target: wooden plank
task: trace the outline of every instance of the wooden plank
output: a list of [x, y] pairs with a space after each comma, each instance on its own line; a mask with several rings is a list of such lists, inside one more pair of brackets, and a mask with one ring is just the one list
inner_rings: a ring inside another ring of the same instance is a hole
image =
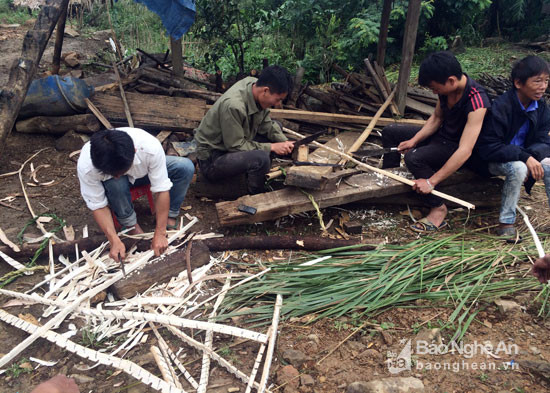
[[[158, 95], [147, 95], [127, 92], [126, 95], [135, 125], [137, 127], [153, 130], [164, 130], [177, 131], [193, 129], [197, 127], [204, 116], [206, 112], [206, 101], [198, 99], [177, 97], [170, 97]], [[105, 117], [115, 124], [126, 124], [126, 118], [122, 99], [118, 96], [112, 94], [106, 93], [97, 93], [93, 96], [92, 101], [98, 108]]]
[[[333, 172], [334, 168], [325, 166], [294, 166], [287, 170], [285, 185], [296, 186], [310, 189], [319, 190], [324, 189], [327, 183], [327, 176]], [[334, 149], [338, 149], [342, 147], [344, 151], [348, 150], [358, 138], [359, 134], [354, 132], [344, 132], [328, 141], [325, 145]], [[319, 163], [328, 163], [335, 164], [340, 161], [340, 156], [322, 149], [318, 149], [313, 153], [309, 154], [307, 161]]]
[[[291, 214], [295, 214], [311, 210], [315, 210], [307, 195], [295, 188], [287, 188], [273, 192], [244, 196], [234, 201], [216, 203], [216, 209], [220, 226], [227, 226], [253, 223], [271, 220]], [[410, 191], [411, 187], [390, 178], [383, 177], [375, 173], [363, 173], [351, 177], [340, 183], [339, 187], [335, 189], [309, 192], [321, 208], [345, 204], [369, 198], [382, 197], [403, 193]], [[441, 185], [464, 183], [469, 181], [476, 176], [472, 172], [460, 171], [454, 174], [444, 181]], [[258, 210], [254, 216], [238, 211], [239, 203], [254, 207]], [[387, 171], [412, 179], [412, 175], [403, 168], [398, 168]]]
[[411, 67], [413, 59], [414, 52], [420, 13], [421, 0], [410, 0], [408, 6], [407, 17], [405, 26], [401, 60], [398, 78], [396, 100], [398, 109], [402, 113], [404, 113], [406, 102], [407, 89], [409, 80]]
[[407, 96], [406, 99], [406, 107], [410, 109], [425, 115], [431, 116], [435, 110], [435, 106], [432, 106], [428, 104], [423, 103], [412, 98]]
[[[368, 125], [373, 118], [372, 116], [361, 116], [309, 111], [297, 110], [271, 109], [270, 112], [270, 117], [273, 119], [287, 119], [298, 120], [315, 123], [326, 121], [332, 122], [343, 123], [361, 124]], [[380, 126], [385, 126], [391, 124], [405, 124], [422, 126], [425, 124], [425, 120], [407, 119], [395, 119], [381, 117], [377, 123]]]

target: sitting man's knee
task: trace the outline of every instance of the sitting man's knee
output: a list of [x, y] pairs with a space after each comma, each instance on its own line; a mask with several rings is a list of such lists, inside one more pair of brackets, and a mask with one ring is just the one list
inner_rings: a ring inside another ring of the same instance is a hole
[[261, 150], [255, 150], [250, 156], [250, 164], [256, 168], [259, 169], [265, 169], [266, 173], [269, 170], [271, 164], [271, 160], [269, 152]]
[[517, 179], [522, 182], [526, 179], [528, 173], [528, 169], [526, 164], [524, 162], [518, 161], [514, 161], [509, 163], [510, 164], [507, 169], [506, 177], [510, 177], [516, 179]]

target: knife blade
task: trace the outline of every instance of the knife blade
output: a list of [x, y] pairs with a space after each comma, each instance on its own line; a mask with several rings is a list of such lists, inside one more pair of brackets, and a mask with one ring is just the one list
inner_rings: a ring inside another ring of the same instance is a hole
[[353, 153], [353, 155], [357, 158], [363, 158], [377, 156], [381, 156], [387, 153], [395, 152], [399, 152], [397, 147], [390, 147], [392, 148], [373, 149], [359, 150]]

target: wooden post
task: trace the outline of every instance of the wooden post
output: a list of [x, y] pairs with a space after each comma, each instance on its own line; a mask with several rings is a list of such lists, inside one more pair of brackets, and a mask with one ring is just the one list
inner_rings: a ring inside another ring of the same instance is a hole
[[382, 67], [384, 67], [385, 56], [390, 17], [392, 5], [392, 0], [383, 0], [383, 7], [381, 16], [379, 36], [377, 50], [377, 63]]
[[60, 17], [57, 23], [56, 38], [53, 57], [52, 60], [52, 74], [58, 74], [60, 69], [60, 64], [65, 27], [67, 17], [69, 0], [63, 0], [64, 6], [62, 3], [62, 12]]
[[23, 41], [22, 49], [20, 58], [14, 61], [9, 73], [9, 78], [7, 84], [0, 91], [0, 154], [1, 154], [5, 144], [6, 139], [12, 129], [25, 97], [29, 86], [35, 74], [47, 44], [63, 10], [63, 6], [67, 7], [67, 0], [49, 0], [43, 7], [32, 30], [28, 31]]
[[401, 113], [404, 113], [406, 102], [408, 84], [414, 52], [420, 13], [421, 0], [410, 0], [408, 8], [402, 50], [402, 55], [397, 86], [396, 100], [398, 108]]
[[184, 73], [183, 67], [182, 52], [182, 47], [181, 38], [177, 40], [170, 36], [171, 49], [172, 53], [172, 64], [173, 68], [172, 70], [173, 74], [179, 77], [183, 77]]

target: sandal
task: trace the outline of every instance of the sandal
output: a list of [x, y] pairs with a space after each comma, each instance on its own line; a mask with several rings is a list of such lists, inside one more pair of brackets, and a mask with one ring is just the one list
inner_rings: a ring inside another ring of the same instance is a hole
[[448, 222], [444, 220], [439, 226], [437, 226], [431, 222], [425, 217], [421, 219], [410, 225], [410, 229], [417, 232], [422, 233], [431, 233], [436, 232], [448, 226]]
[[518, 233], [515, 227], [514, 226], [500, 227], [500, 226], [495, 230], [495, 234], [499, 237], [500, 237], [508, 243], [519, 243], [523, 241], [522, 237]]
[[179, 226], [177, 222], [176, 224], [171, 225], [167, 224], [166, 227], [167, 230], [179, 230]]

